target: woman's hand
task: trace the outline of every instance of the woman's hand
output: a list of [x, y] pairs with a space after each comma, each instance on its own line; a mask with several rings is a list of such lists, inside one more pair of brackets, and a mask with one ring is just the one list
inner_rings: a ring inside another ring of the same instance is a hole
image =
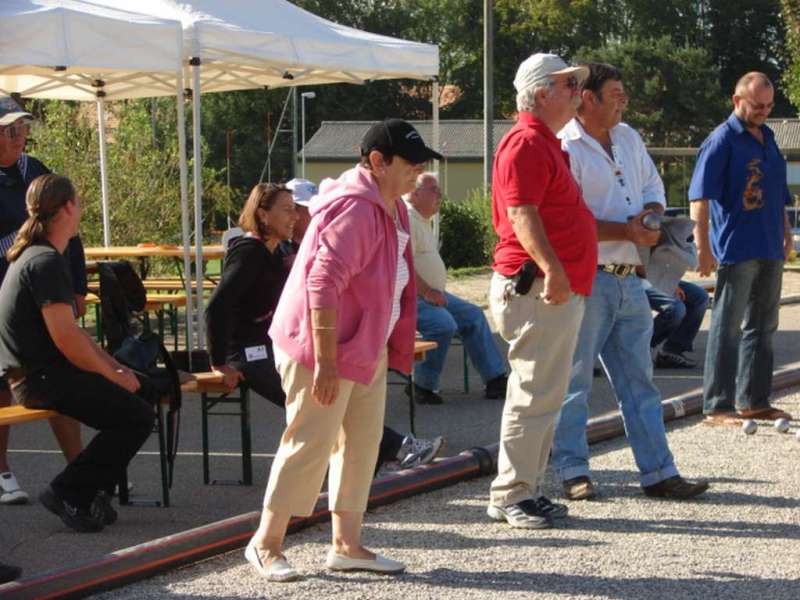
[[134, 393], [138, 391], [141, 386], [140, 382], [134, 373], [128, 367], [121, 367], [115, 370], [115, 375], [113, 381], [115, 383], [129, 392]]
[[314, 371], [312, 386], [312, 396], [317, 403], [324, 407], [332, 405], [338, 396], [339, 386], [339, 381], [338, 370], [335, 363], [324, 363], [317, 361]]
[[212, 371], [215, 373], [223, 376], [223, 384], [227, 387], [233, 389], [239, 382], [244, 380], [244, 375], [237, 369], [227, 364], [219, 366], [212, 366]]

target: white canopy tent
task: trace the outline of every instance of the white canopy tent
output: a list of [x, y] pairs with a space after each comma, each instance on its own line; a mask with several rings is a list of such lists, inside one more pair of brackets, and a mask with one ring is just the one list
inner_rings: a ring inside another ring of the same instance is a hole
[[[283, 0], [192, 0], [181, 2], [174, 0], [138, 0], [135, 10], [159, 18], [181, 21], [184, 33], [184, 64], [190, 65], [193, 96], [193, 154], [200, 157], [200, 93], [206, 92], [334, 83], [365, 83], [371, 80], [405, 78], [434, 80], [438, 74], [438, 46], [364, 32], [328, 21]], [[196, 159], [194, 165], [195, 232], [202, 232], [202, 198], [201, 161]], [[202, 236], [198, 233], [196, 237], [196, 289], [202, 290]], [[128, 0], [88, 0], [103, 7], [122, 8], [128, 5]], [[434, 83], [434, 118], [438, 120], [438, 86]], [[198, 346], [203, 344], [203, 322], [198, 318]], [[197, 294], [197, 314], [202, 314], [203, 302], [202, 294]]]
[[[183, 28], [182, 65], [191, 71], [193, 106], [193, 136], [197, 290], [202, 290], [202, 191], [200, 149], [200, 92], [205, 92], [332, 83], [363, 83], [377, 79], [404, 78], [434, 80], [434, 119], [438, 119], [438, 47], [367, 33], [322, 19], [284, 0], [199, 0], [180, 2], [173, 0], [139, 0], [134, 4], [137, 15], [129, 14], [130, 0], [6, 0], [0, 10], [0, 90], [20, 92], [23, 96], [83, 99], [95, 98], [97, 90], [92, 84], [102, 80], [106, 98], [142, 97], [172, 94], [183, 87], [181, 71], [169, 67], [148, 69], [133, 60], [138, 51], [125, 44], [150, 45], [150, 34], [107, 29], [97, 24], [86, 24], [79, 47], [88, 53], [81, 68], [71, 61], [79, 57], [69, 53], [72, 28], [52, 29], [49, 34], [31, 30], [28, 37], [13, 37], [13, 46], [31, 52], [7, 61], [5, 32], [2, 28], [6, 6], [29, 6], [26, 16], [47, 16], [47, 11], [55, 11], [62, 17], [87, 10], [99, 19], [127, 13], [131, 24], [150, 22], [167, 26], [178, 20]], [[40, 35], [63, 40], [46, 60], [35, 54]], [[197, 320], [198, 347], [203, 345], [202, 320]], [[202, 314], [202, 293], [197, 293], [197, 314]], [[87, 61], [93, 57], [100, 61], [99, 68]], [[169, 50], [161, 58], [169, 64]], [[188, 232], [184, 230], [185, 248], [188, 244]], [[179, 118], [182, 122], [182, 105], [179, 101]], [[119, 69], [110, 68], [119, 59]], [[181, 182], [183, 196], [187, 186]], [[30, 65], [45, 68], [33, 70]]]

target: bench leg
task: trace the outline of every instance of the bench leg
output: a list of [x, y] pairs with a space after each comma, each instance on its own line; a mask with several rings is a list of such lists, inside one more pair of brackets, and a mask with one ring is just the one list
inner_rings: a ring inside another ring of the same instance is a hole
[[463, 369], [464, 393], [469, 393], [469, 375], [468, 356], [466, 347], [462, 342]]
[[243, 475], [243, 485], [252, 485], [252, 458], [251, 439], [250, 422], [249, 399], [249, 389], [243, 386], [240, 389], [241, 430], [242, 459]]
[[159, 403], [157, 411], [157, 418], [159, 453], [161, 472], [162, 498], [164, 507], [170, 507], [169, 488], [169, 482], [168, 471], [169, 467], [167, 457], [169, 450], [166, 444], [166, 428], [162, 405]]
[[201, 396], [201, 413], [202, 444], [203, 466], [203, 481], [205, 485], [208, 485], [210, 480], [209, 465], [209, 448], [208, 425], [208, 396], [204, 392]]
[[415, 383], [414, 379], [413, 366], [412, 370], [408, 379], [410, 383], [409, 406], [409, 411], [410, 431], [412, 435], [416, 436], [415, 427]]

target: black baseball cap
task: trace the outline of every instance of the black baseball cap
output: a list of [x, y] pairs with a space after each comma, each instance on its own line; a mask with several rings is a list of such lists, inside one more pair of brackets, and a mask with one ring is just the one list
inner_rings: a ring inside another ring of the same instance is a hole
[[362, 138], [361, 145], [361, 155], [366, 156], [373, 150], [378, 150], [390, 155], [396, 155], [416, 164], [427, 162], [432, 159], [443, 160], [443, 156], [427, 146], [413, 125], [402, 119], [392, 118], [373, 124]]

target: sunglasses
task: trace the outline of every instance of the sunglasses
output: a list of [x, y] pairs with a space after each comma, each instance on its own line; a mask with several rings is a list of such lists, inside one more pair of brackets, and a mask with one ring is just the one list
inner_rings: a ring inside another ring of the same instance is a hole
[[11, 139], [15, 139], [21, 137], [27, 137], [31, 134], [32, 127], [29, 122], [24, 122], [22, 123], [14, 124], [0, 128], [0, 136], [2, 136]]

